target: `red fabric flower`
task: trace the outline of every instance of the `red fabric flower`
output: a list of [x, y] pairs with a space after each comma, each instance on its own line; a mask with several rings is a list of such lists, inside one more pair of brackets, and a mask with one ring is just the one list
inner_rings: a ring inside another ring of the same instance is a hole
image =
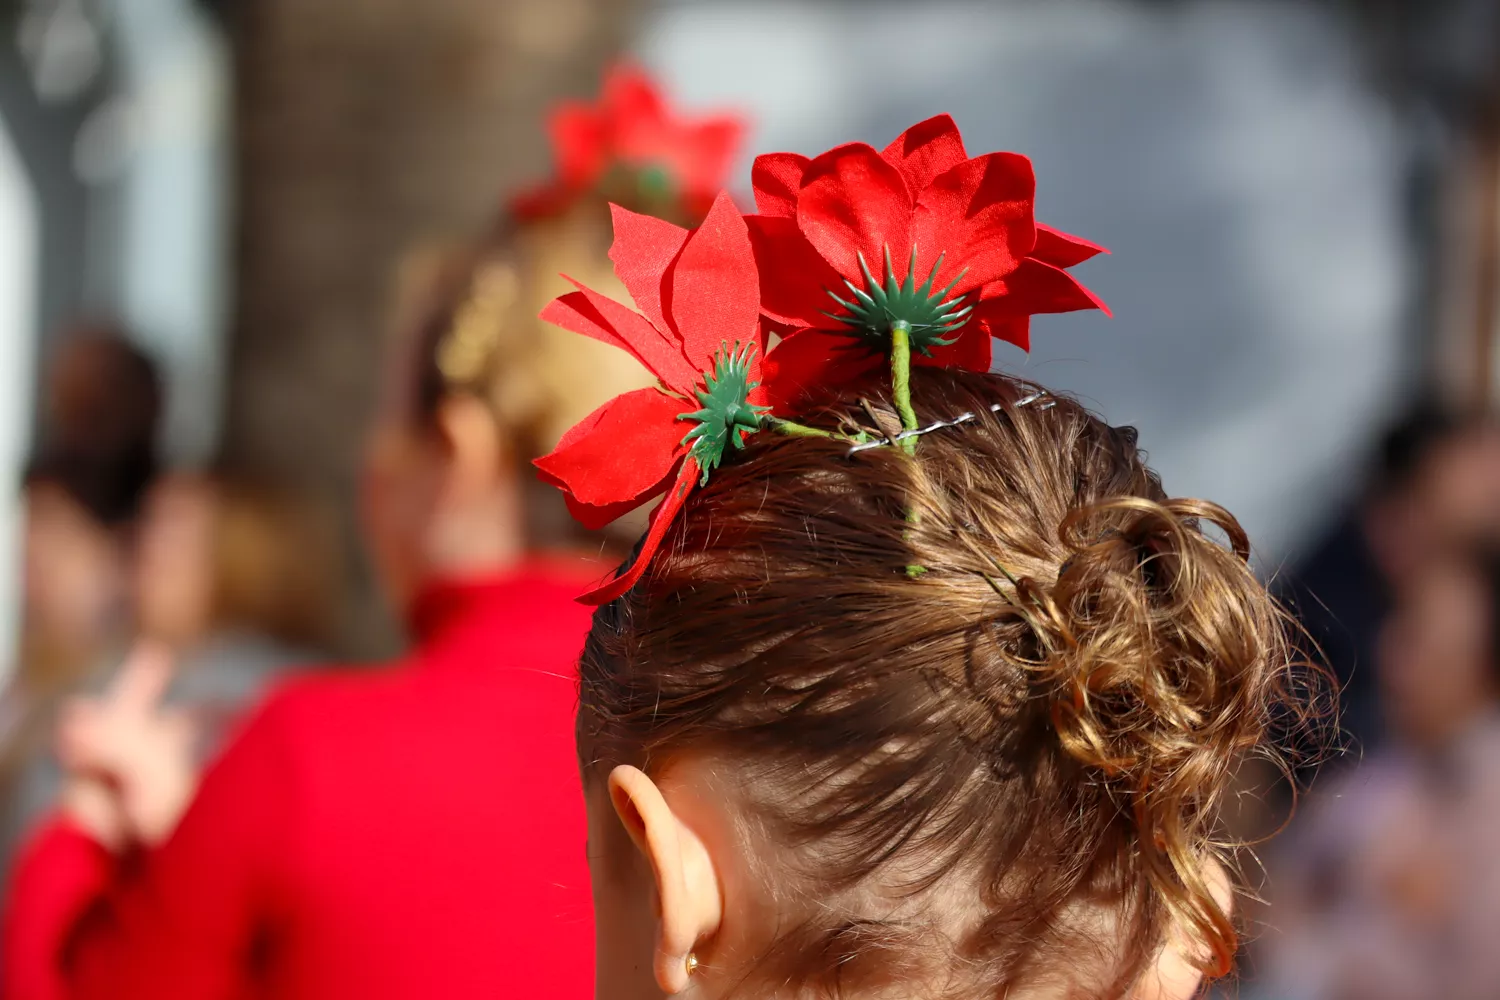
[[577, 199], [600, 190], [613, 169], [623, 168], [631, 174], [630, 182], [642, 189], [634, 200], [656, 207], [671, 204], [693, 218], [702, 218], [725, 183], [746, 128], [742, 119], [728, 114], [691, 119], [675, 115], [655, 83], [639, 67], [625, 64], [613, 68], [606, 77], [598, 104], [570, 101], [559, 104], [549, 117], [548, 130], [556, 160], [556, 175], [550, 182], [513, 200], [512, 208], [520, 217], [533, 218], [562, 212]]
[[621, 595], [640, 578], [691, 488], [757, 425], [767, 397], [760, 378], [765, 343], [759, 317], [759, 282], [746, 223], [728, 195], [720, 193], [700, 228], [692, 231], [611, 205], [616, 236], [610, 253], [617, 274], [640, 310], [640, 314], [578, 283], [578, 290], [554, 300], [541, 314], [547, 321], [627, 350], [660, 379], [661, 387], [636, 390], [614, 397], [570, 430], [552, 453], [535, 461], [543, 479], [564, 490], [570, 510], [584, 526], [595, 529], [665, 493], [630, 569], [580, 599], [588, 603], [605, 603]]
[[[776, 404], [790, 403], [803, 390], [856, 375], [877, 365], [887, 343], [872, 326], [860, 337], [859, 290], [907, 281], [904, 304], [928, 322], [913, 334], [913, 363], [989, 370], [993, 337], [1027, 348], [1032, 314], [1107, 307], [1064, 269], [1105, 251], [1103, 247], [1033, 222], [1035, 180], [1029, 159], [1014, 153], [992, 153], [969, 158], [953, 120], [943, 114], [911, 127], [881, 153], [862, 143], [839, 146], [815, 158], [780, 152], [757, 157], [752, 175], [759, 215], [747, 217], [762, 279], [762, 311], [786, 336], [768, 360], [767, 377], [776, 383]], [[883, 300], [865, 310], [877, 318], [892, 315]]]

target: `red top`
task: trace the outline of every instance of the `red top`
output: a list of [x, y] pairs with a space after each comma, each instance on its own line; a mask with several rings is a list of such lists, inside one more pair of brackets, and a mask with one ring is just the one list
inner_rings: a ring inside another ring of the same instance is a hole
[[591, 998], [593, 942], [583, 807], [573, 740], [577, 660], [590, 612], [574, 601], [581, 579], [532, 566], [503, 578], [431, 589], [414, 613], [420, 647], [393, 670], [298, 679], [273, 696], [205, 776], [194, 802], [169, 842], [146, 856], [123, 864], [63, 820], [44, 826], [17, 861], [3, 926], [3, 994], [8, 1000], [230, 998]]

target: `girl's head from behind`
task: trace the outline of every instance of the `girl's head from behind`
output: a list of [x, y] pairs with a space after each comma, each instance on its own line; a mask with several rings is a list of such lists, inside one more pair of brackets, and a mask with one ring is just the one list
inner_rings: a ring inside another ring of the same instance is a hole
[[968, 155], [953, 120], [939, 115], [910, 128], [882, 151], [852, 142], [815, 157], [766, 153], [752, 171], [759, 213], [748, 217], [722, 192], [696, 231], [616, 210], [611, 260], [637, 311], [584, 287], [549, 304], [543, 317], [636, 357], [660, 383], [604, 403], [535, 464], [583, 523], [600, 524], [662, 496], [633, 560], [583, 599], [602, 604], [582, 654], [578, 740], [589, 812], [601, 1000], [638, 1000], [687, 991], [701, 997], [1190, 997], [1206, 972], [1227, 972], [1236, 946], [1228, 882], [1215, 811], [1240, 757], [1261, 747], [1288, 662], [1280, 612], [1250, 571], [1246, 537], [1229, 513], [1207, 502], [1170, 499], [1139, 453], [1133, 430], [1111, 428], [1070, 399], [989, 372], [994, 338], [1026, 347], [1031, 314], [1103, 307], [1068, 271], [1103, 248], [1035, 222], [1032, 163], [1016, 153]]
[[[599, 937], [599, 997], [617, 1000], [684, 991], [713, 996], [851, 996], [1187, 997], [1205, 971], [1224, 972], [1236, 947], [1228, 884], [1215, 836], [1215, 807], [1239, 758], [1259, 747], [1288, 661], [1280, 614], [1247, 565], [1248, 543], [1234, 518], [1211, 503], [1170, 499], [1138, 450], [1133, 430], [1108, 426], [1077, 403], [1002, 376], [919, 370], [911, 387], [921, 425], [974, 413], [978, 419], [923, 435], [914, 455], [892, 445], [852, 452], [847, 441], [760, 433], [689, 498], [640, 583], [598, 613], [583, 655], [578, 737], [588, 802]], [[889, 393], [877, 381], [840, 391], [818, 426], [899, 426]]]

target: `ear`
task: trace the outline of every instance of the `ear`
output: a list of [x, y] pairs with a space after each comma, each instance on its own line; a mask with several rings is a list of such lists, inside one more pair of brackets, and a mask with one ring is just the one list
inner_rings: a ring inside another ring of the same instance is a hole
[[[1189, 1000], [1200, 995], [1204, 976], [1199, 964], [1199, 952], [1202, 947], [1189, 939], [1174, 925], [1167, 942], [1152, 969], [1148, 970], [1130, 996], [1134, 1000]], [[1219, 864], [1211, 862], [1204, 871], [1204, 878], [1215, 901], [1226, 915], [1233, 916], [1234, 890], [1230, 877]]]
[[492, 414], [483, 401], [467, 393], [457, 392], [448, 394], [440, 403], [436, 415], [437, 425], [451, 456], [451, 464], [446, 489], [459, 500], [490, 493], [499, 479], [508, 474], [509, 463], [506, 442]]
[[655, 979], [662, 990], [669, 995], [682, 992], [689, 984], [688, 956], [718, 930], [722, 915], [722, 900], [716, 871], [708, 850], [697, 834], [672, 810], [660, 787], [638, 768], [625, 765], [616, 767], [609, 776], [609, 791], [615, 811], [635, 845], [652, 867], [659, 903], [657, 943], [653, 964]]

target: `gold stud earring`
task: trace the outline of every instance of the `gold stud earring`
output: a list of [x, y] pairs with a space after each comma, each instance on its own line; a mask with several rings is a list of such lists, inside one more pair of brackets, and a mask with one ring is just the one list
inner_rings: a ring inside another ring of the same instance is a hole
[[699, 966], [699, 962], [695, 954], [689, 953], [686, 957], [685, 964], [687, 975], [690, 977], [695, 973]]

